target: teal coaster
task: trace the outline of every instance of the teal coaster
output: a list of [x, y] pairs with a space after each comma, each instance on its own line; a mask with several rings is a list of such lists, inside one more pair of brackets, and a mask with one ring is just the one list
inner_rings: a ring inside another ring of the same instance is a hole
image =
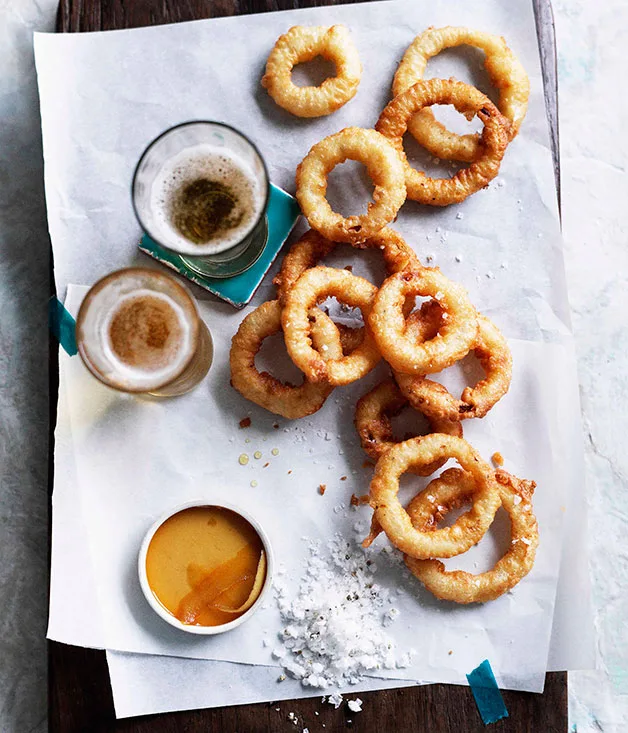
[[248, 270], [228, 278], [212, 278], [199, 274], [188, 267], [181, 256], [160, 246], [146, 234], [142, 238], [139, 249], [194, 283], [238, 308], [242, 308], [250, 301], [296, 223], [300, 214], [300, 209], [295, 198], [271, 183], [269, 201], [266, 214], [268, 223], [268, 241], [261, 256]]

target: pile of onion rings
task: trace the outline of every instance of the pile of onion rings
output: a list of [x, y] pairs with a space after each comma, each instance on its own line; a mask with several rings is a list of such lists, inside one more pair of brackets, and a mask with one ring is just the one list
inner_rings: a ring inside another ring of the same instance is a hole
[[[290, 419], [304, 417], [320, 409], [335, 386], [347, 384], [363, 376], [376, 366], [381, 357], [369, 331], [364, 328], [351, 328], [334, 322], [315, 305], [331, 294], [350, 305], [362, 308], [365, 321], [378, 288], [347, 270], [318, 266], [318, 262], [336, 248], [337, 244], [310, 229], [290, 248], [274, 281], [277, 288], [277, 300], [264, 303], [245, 317], [232, 341], [230, 360], [232, 386], [246, 398], [272, 412]], [[266, 372], [260, 372], [255, 365], [255, 359], [265, 338], [282, 331], [289, 355], [305, 375], [301, 386], [285, 384]], [[392, 274], [421, 267], [418, 258], [397, 232], [387, 228], [355, 248], [381, 250], [387, 274]]]
[[[354, 422], [363, 449], [376, 463], [367, 499], [374, 512], [366, 547], [382, 532], [402, 554], [409, 569], [436, 597], [465, 604], [491, 601], [516, 585], [533, 567], [539, 532], [530, 501], [536, 484], [492, 468], [463, 437], [462, 420], [484, 417], [509, 390], [512, 373], [512, 354], [500, 330], [473, 306], [464, 288], [434, 267], [424, 267], [414, 251], [391, 227], [407, 197], [430, 207], [459, 203], [486, 186], [498, 174], [507, 146], [516, 137], [526, 113], [529, 91], [527, 74], [503, 38], [465, 28], [426, 29], [408, 48], [393, 79], [394, 97], [380, 114], [374, 129], [347, 127], [313, 145], [296, 169], [296, 197], [311, 228], [291, 247], [274, 279], [277, 297], [246, 315], [233, 339], [230, 355], [231, 383], [244, 397], [275, 414], [294, 420], [319, 410], [333, 390], [362, 378], [385, 361], [390, 372], [357, 401]], [[277, 104], [300, 117], [316, 117], [334, 112], [355, 95], [363, 68], [345, 27], [294, 27], [278, 39], [269, 57], [262, 83]], [[451, 79], [423, 79], [427, 61], [445, 48], [466, 44], [483, 49], [491, 82], [501, 91], [498, 107], [473, 86]], [[364, 163], [375, 188], [366, 213], [343, 216], [332, 209], [326, 195], [329, 172], [348, 159]], [[501, 505], [511, 518], [511, 546], [491, 571], [476, 576], [458, 571], [447, 571], [441, 561], [465, 553], [484, 537]], [[380, 249], [387, 276], [379, 287], [354, 273], [351, 267], [340, 269], [321, 264], [340, 242], [357, 249]], [[265, 338], [281, 331], [288, 355], [303, 374], [303, 383], [296, 387], [256, 368], [255, 359]], [[410, 166], [402, 145], [407, 130], [434, 156], [470, 164], [449, 178], [432, 178]], [[455, 397], [433, 375], [451, 367], [472, 353], [486, 375]], [[334, 62], [338, 74], [316, 87], [295, 87], [290, 78], [294, 66], [320, 55]], [[429, 107], [449, 103], [469, 119], [476, 115], [484, 125], [481, 135], [455, 135], [436, 120]], [[427, 418], [428, 434], [396, 440], [391, 419], [407, 408]], [[451, 458], [460, 465], [435, 476], [404, 508], [398, 496], [400, 477], [406, 472], [425, 477], [437, 473]], [[322, 304], [329, 297], [361, 311], [364, 325], [354, 329], [333, 321]], [[448, 512], [469, 505], [450, 527], [436, 526]], [[415, 308], [417, 296], [425, 301]]]
[[[356, 405], [355, 418], [355, 425], [363, 448], [370, 457], [377, 460], [399, 441], [394, 440], [391, 418], [397, 415], [410, 404], [401, 393], [394, 380], [389, 379], [380, 383], [361, 398]], [[462, 438], [462, 427], [460, 423], [455, 421], [428, 418], [430, 433], [442, 433]], [[414, 468], [410, 470], [422, 476], [429, 476], [444, 465], [444, 459], [438, 459], [432, 463]]]
[[[367, 548], [383, 530], [393, 545], [403, 552], [406, 566], [436, 597], [463, 604], [482, 603], [495, 599], [514, 587], [532, 569], [538, 544], [538, 525], [532, 510], [531, 499], [536, 485], [533, 481], [521, 480], [500, 469], [493, 471], [463, 439], [435, 434], [397, 444], [379, 459], [371, 485], [369, 499], [374, 511], [370, 534], [362, 543]], [[511, 520], [511, 543], [509, 549], [490, 571], [477, 575], [461, 571], [447, 571], [438, 558], [450, 558], [464, 553], [483, 538], [500, 506], [506, 510]], [[462, 468], [450, 468], [433, 480], [403, 508], [397, 497], [400, 476], [403, 472], [432, 464], [436, 457], [457, 459]], [[448, 527], [438, 529], [437, 524], [449, 512], [470, 503], [471, 508]]]
[[[517, 134], [526, 114], [530, 88], [530, 83], [524, 68], [507, 45], [504, 38], [467, 28], [450, 26], [438, 29], [431, 27], [415, 38], [406, 51], [394, 77], [393, 93], [396, 97], [422, 79], [429, 59], [435, 56], [445, 49], [460, 45], [470, 45], [481, 49], [486, 54], [485, 65], [492, 83], [500, 92], [498, 108], [508, 122], [508, 136], [511, 141]], [[475, 161], [479, 155], [480, 141], [477, 134], [458, 135], [449, 131], [436, 120], [430, 109], [423, 109], [412, 117], [408, 124], [408, 129], [416, 140], [431, 153], [439, 158], [470, 162]]]
[[[318, 411], [333, 390], [333, 386], [327, 383], [315, 384], [305, 379], [300, 386], [283, 383], [267, 372], [259, 372], [255, 365], [255, 358], [261, 347], [264, 339], [273, 334], [281, 331], [281, 307], [278, 301], [267, 301], [246, 316], [233, 338], [230, 354], [231, 384], [239, 392], [248, 399], [274, 413], [290, 419], [304, 417]], [[332, 320], [321, 311], [312, 314], [311, 329], [313, 343], [321, 349], [322, 358], [341, 358], [343, 353], [340, 336]]]
[[[444, 206], [463, 201], [470, 195], [486, 187], [497, 174], [509, 141], [508, 134], [508, 123], [493, 103], [475, 88], [454, 80], [431, 79], [418, 82], [394, 98], [382, 112], [375, 129], [391, 141], [400, 154], [404, 163], [405, 176], [408, 198], [432, 206]], [[435, 104], [452, 104], [460, 112], [467, 115], [476, 115], [484, 124], [477, 155], [468, 168], [462, 168], [451, 178], [430, 178], [423, 172], [411, 167], [403, 150], [403, 137], [413, 116]]]

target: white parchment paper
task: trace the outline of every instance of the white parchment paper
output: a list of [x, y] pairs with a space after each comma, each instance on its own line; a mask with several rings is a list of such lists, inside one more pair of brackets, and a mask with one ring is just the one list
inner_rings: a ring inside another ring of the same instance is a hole
[[[366, 492], [372, 469], [363, 467], [364, 455], [352, 425], [356, 400], [386, 373], [383, 366], [363, 381], [336, 392], [318, 413], [297, 423], [284, 420], [250, 404], [232, 389], [228, 389], [228, 341], [242, 315], [227, 305], [202, 303], [200, 307], [216, 343], [214, 364], [205, 382], [193, 393], [177, 400], [152, 401], [123, 397], [96, 382], [78, 358], [68, 359], [64, 367], [77, 473], [103, 625], [103, 647], [113, 650], [272, 665], [271, 651], [283, 627], [274, 602], [269, 602], [248, 622], [229, 634], [204, 638], [190, 637], [168, 626], [150, 610], [139, 588], [136, 562], [141, 539], [156, 517], [176, 504], [197, 498], [226, 498], [249, 509], [267, 529], [279, 565], [283, 566], [295, 595], [307, 561], [307, 539], [325, 539], [338, 532], [357, 541], [354, 525], [371, 514], [369, 508], [350, 508], [350, 495]], [[490, 604], [466, 607], [436, 601], [396, 567], [378, 559], [378, 583], [400, 591], [396, 605], [402, 613], [390, 631], [400, 651], [415, 648], [418, 653], [410, 667], [376, 675], [461, 683], [478, 662], [488, 657], [502, 686], [540, 691], [546, 669], [560, 556], [565, 487], [561, 485], [556, 457], [564, 448], [554, 437], [559, 431], [558, 417], [568, 409], [554, 385], [569, 363], [563, 345], [512, 341], [514, 372], [510, 392], [486, 419], [465, 424], [465, 436], [486, 458], [498, 449], [506, 458], [506, 467], [518, 475], [535, 477], [540, 487], [533, 502], [543, 537], [533, 572], [515, 590]], [[498, 532], [452, 564], [477, 572], [480, 561], [486, 568], [509, 544]], [[65, 306], [75, 315], [86, 288], [70, 286]], [[239, 429], [239, 420], [250, 414], [252, 427]], [[241, 452], [251, 456], [247, 466], [237, 463]], [[322, 498], [317, 490], [320, 482], [328, 487]], [[262, 638], [270, 639], [270, 647], [263, 647]]]
[[[575, 368], [569, 344], [569, 321], [552, 171], [531, 5], [525, 0], [507, 3], [488, 0], [471, 8], [452, 2], [389, 2], [309, 10], [84, 36], [37, 36], [36, 43], [46, 162], [46, 187], [58, 287], [61, 295], [70, 281], [89, 283], [112, 269], [134, 262], [140, 232], [132, 214], [128, 189], [132, 169], [144, 146], [165, 127], [188, 118], [219, 118], [248, 131], [265, 153], [274, 182], [292, 191], [294, 168], [314, 141], [349, 124], [372, 126], [387, 98], [395, 65], [415, 33], [429, 25], [466, 24], [504, 34], [527, 68], [533, 85], [530, 107], [522, 132], [509, 149], [498, 182], [459, 206], [437, 211], [406, 204], [397, 224], [422, 258], [429, 256], [447, 274], [464, 283], [477, 306], [493, 317], [510, 337], [560, 342], [548, 352], [533, 343], [515, 355], [517, 367], [534, 375], [533, 384], [520, 385], [519, 403], [514, 389], [496, 413], [465, 433], [486, 456], [498, 447], [508, 459], [507, 435], [519, 470], [554, 488], [553, 500], [547, 499], [552, 544], [558, 536], [560, 497], [567, 485], [578, 500], [582, 495], [581, 476], [570, 468], [580, 455], [577, 400], [574, 404]], [[265, 58], [276, 37], [293, 24], [344, 22], [350, 26], [366, 69], [357, 98], [333, 116], [312, 121], [296, 120], [277, 108], [258, 85]], [[100, 450], [118, 431], [136, 436], [133, 420], [150, 422], [153, 439], [172, 447], [170, 429], [156, 430], [146, 411], [118, 397], [115, 405], [93, 394], [101, 388], [85, 382], [79, 371], [70, 378], [73, 428], [84, 442], [75, 457], [82, 491], [100, 464], [87, 458], [101, 439]], [[168, 472], [152, 468], [153, 484], [142, 487], [142, 521], [150, 523], [152, 502], [188, 496], [200, 487], [238, 480], [237, 452], [228, 466], [203, 462], [190, 444], [207, 437], [203, 421], [190, 425], [183, 410], [173, 417], [188, 433], [184, 452], [167, 454]], [[508, 646], [490, 659], [502, 685], [539, 690], [543, 655], [546, 661], [556, 569], [538, 564], [529, 584], [545, 588], [537, 615], [547, 617], [537, 650], [519, 661]], [[561, 613], [568, 623], [555, 629], [557, 667], [588, 664], [591, 637], [586, 594], [572, 585], [566, 587]], [[446, 53], [430, 64], [429, 73], [478, 81], [476, 54]], [[457, 681], [473, 666], [463, 653], [454, 660], [440, 660], [438, 649], [428, 648], [426, 664], [439, 673], [422, 679]], [[331, 186], [340, 207], [350, 207], [363, 193], [363, 181], [341, 169]], [[182, 654], [174, 649], [154, 648], [155, 639], [168, 645], [167, 636], [146, 628], [131, 594], [123, 597], [147, 651]], [[338, 516], [311, 519], [308, 502], [320, 513], [320, 496], [299, 496], [298, 536], [313, 535], [316, 521], [338, 523]], [[463, 617], [471, 630], [461, 649], [481, 648], [493, 640], [482, 617], [474, 611]], [[106, 536], [92, 514], [94, 490], [85, 494], [85, 517], [96, 564]], [[297, 430], [283, 439], [279, 458], [303, 465], [309, 459]], [[102, 646], [132, 649], [139, 639], [118, 624], [103, 631]], [[51, 635], [69, 641], [74, 632], [60, 608], [51, 617]], [[315, 481], [325, 482], [325, 471], [335, 474], [349, 458], [323, 453], [329, 460]], [[549, 435], [538, 458], [530, 436], [537, 433], [539, 415]], [[565, 654], [573, 637], [560, 637], [565, 626], [578, 629], [580, 654]], [[103, 467], [130, 481], [132, 474], [117, 458]], [[536, 384], [535, 359], [548, 359], [552, 364]], [[230, 336], [242, 316], [225, 312], [222, 316]], [[108, 569], [99, 580], [130, 583], [131, 575], [117, 576]], [[358, 451], [347, 419], [347, 431], [337, 433]], [[141, 535], [138, 516], [125, 548]], [[77, 360], [62, 360], [62, 371], [76, 369]], [[273, 480], [279, 491], [289, 487], [284, 476]], [[582, 555], [569, 577], [582, 576]], [[338, 408], [324, 428], [335, 431]], [[165, 485], [164, 475], [176, 476], [175, 485]], [[214, 646], [210, 655], [232, 657]], [[346, 504], [351, 483], [342, 487]], [[500, 602], [512, 614], [510, 598]], [[255, 302], [269, 294], [268, 283]], [[197, 648], [184, 654], [209, 654]], [[229, 414], [236, 427], [240, 415]], [[538, 407], [529, 415], [528, 402]], [[457, 622], [461, 609], [451, 611]]]

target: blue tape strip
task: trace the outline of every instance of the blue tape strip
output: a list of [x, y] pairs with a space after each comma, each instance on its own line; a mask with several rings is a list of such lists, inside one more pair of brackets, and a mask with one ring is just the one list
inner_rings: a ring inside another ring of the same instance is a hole
[[479, 666], [466, 676], [477, 705], [480, 714], [484, 724], [487, 725], [508, 717], [508, 712], [497, 684], [490, 664], [488, 660], [484, 660]]
[[75, 356], [78, 352], [75, 335], [76, 323], [74, 319], [64, 306], [57, 298], [54, 297], [49, 300], [49, 327], [52, 333], [64, 350], [71, 356]]

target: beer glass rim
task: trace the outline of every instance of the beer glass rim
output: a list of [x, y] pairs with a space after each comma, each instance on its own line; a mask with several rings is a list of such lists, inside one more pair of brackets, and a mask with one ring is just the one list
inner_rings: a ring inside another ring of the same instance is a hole
[[[151, 149], [163, 138], [178, 129], [190, 126], [201, 125], [214, 125], [228, 129], [241, 137], [250, 145], [257, 155], [262, 165], [266, 182], [263, 205], [260, 210], [260, 214], [254, 222], [246, 236], [255, 229], [266, 215], [271, 190], [269, 172], [266, 162], [258, 146], [252, 141], [250, 137], [237, 128], [227, 123], [215, 120], [198, 119], [181, 122], [166, 129], [151, 141], [144, 149], [135, 167], [131, 183], [131, 200], [135, 215], [143, 230], [157, 243], [170, 251], [180, 254], [177, 250], [172, 249], [161, 242], [160, 238], [157, 234], [150, 231], [150, 227], [146, 224], [141, 215], [136, 204], [135, 195], [136, 182], [141, 165]], [[237, 242], [233, 246], [238, 246]]]
[[[101, 278], [92, 285], [86, 294], [80, 306], [76, 320], [76, 339], [78, 352], [83, 362], [88, 369], [100, 382], [113, 389], [123, 393], [144, 394], [169, 386], [179, 378], [191, 363], [198, 347], [200, 328], [199, 320], [200, 316], [197, 305], [194, 298], [187, 288], [175, 278], [156, 269], [143, 267], [127, 267], [112, 272]], [[168, 283], [176, 289], [190, 305], [194, 316], [192, 327], [192, 343], [194, 347], [175, 374], [164, 382], [150, 387], [126, 387], [105, 378], [92, 362], [85, 348], [81, 333], [87, 312], [95, 296], [110, 282], [128, 274], [141, 275], [146, 275]]]

